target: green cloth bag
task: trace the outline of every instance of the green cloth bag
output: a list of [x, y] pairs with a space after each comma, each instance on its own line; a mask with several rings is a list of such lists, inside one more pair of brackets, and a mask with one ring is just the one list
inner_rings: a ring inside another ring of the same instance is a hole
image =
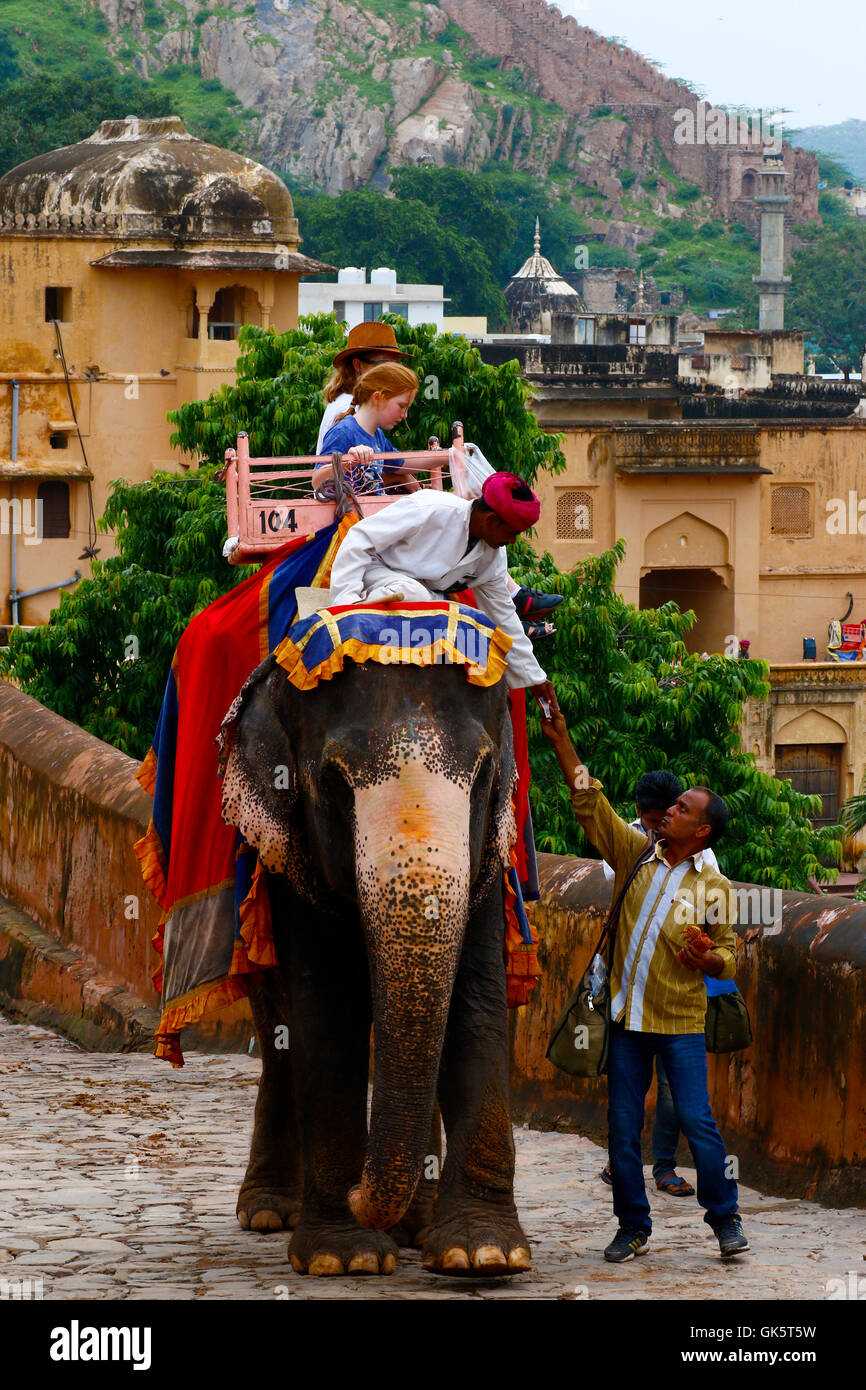
[[749, 1013], [745, 1001], [737, 989], [731, 992], [708, 997], [705, 1027], [706, 1049], [708, 1053], [722, 1054], [744, 1049], [751, 1044], [753, 1037]]

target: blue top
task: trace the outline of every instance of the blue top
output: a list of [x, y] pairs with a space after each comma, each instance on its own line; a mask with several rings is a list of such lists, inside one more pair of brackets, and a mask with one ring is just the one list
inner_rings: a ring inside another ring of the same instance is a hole
[[[321, 450], [322, 454], [337, 452], [344, 454], [354, 445], [367, 445], [377, 453], [394, 452], [394, 447], [379, 427], [372, 436], [361, 427], [354, 415], [348, 415], [331, 427], [324, 436]], [[354, 490], [365, 493], [383, 494], [382, 471], [401, 468], [403, 461], [398, 459], [382, 464], [372, 464], [367, 467], [350, 467], [345, 469], [345, 474]]]
[[733, 980], [722, 980], [709, 976], [705, 975], [704, 979], [708, 996], [709, 998], [723, 994], [736, 992], [737, 986]]

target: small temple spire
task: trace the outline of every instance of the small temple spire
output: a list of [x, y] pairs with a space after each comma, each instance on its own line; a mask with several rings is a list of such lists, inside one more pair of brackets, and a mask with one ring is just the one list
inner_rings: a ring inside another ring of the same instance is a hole
[[540, 220], [537, 215], [536, 219], [534, 237], [534, 255], [540, 255]]

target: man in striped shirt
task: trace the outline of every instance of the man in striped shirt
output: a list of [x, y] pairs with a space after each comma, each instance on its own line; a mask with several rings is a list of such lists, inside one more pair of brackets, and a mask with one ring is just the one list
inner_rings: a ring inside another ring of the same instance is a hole
[[[608, 1075], [609, 1137], [614, 1208], [620, 1228], [604, 1254], [607, 1261], [622, 1262], [645, 1252], [652, 1226], [640, 1154], [645, 1102], [656, 1055], [663, 1060], [682, 1129], [690, 1144], [697, 1171], [697, 1197], [718, 1240], [723, 1260], [750, 1249], [737, 1210], [737, 1184], [729, 1174], [725, 1148], [709, 1105], [704, 1027], [707, 998], [702, 976], [731, 979], [735, 972], [734, 898], [729, 881], [707, 863], [704, 852], [720, 838], [729, 819], [724, 801], [704, 787], [683, 792], [661, 820], [658, 842], [650, 849], [644, 833], [629, 826], [616, 813], [575, 752], [562, 714], [555, 708], [541, 726], [552, 743], [571, 792], [574, 812], [585, 833], [615, 870], [615, 897], [642, 853], [646, 856], [624, 896], [617, 926], [611, 972], [611, 1031]], [[687, 924], [698, 925], [712, 941], [711, 950], [685, 944], [683, 934]]]

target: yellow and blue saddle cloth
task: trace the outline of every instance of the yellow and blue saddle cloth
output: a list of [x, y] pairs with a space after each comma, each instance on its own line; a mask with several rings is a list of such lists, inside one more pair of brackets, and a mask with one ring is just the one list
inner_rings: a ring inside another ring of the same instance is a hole
[[450, 664], [463, 666], [469, 683], [490, 687], [504, 677], [511, 639], [478, 610], [454, 602], [436, 601], [407, 604], [398, 600], [323, 609], [296, 624], [275, 650], [275, 659], [298, 689], [308, 690], [343, 670], [345, 661], [419, 665]]

